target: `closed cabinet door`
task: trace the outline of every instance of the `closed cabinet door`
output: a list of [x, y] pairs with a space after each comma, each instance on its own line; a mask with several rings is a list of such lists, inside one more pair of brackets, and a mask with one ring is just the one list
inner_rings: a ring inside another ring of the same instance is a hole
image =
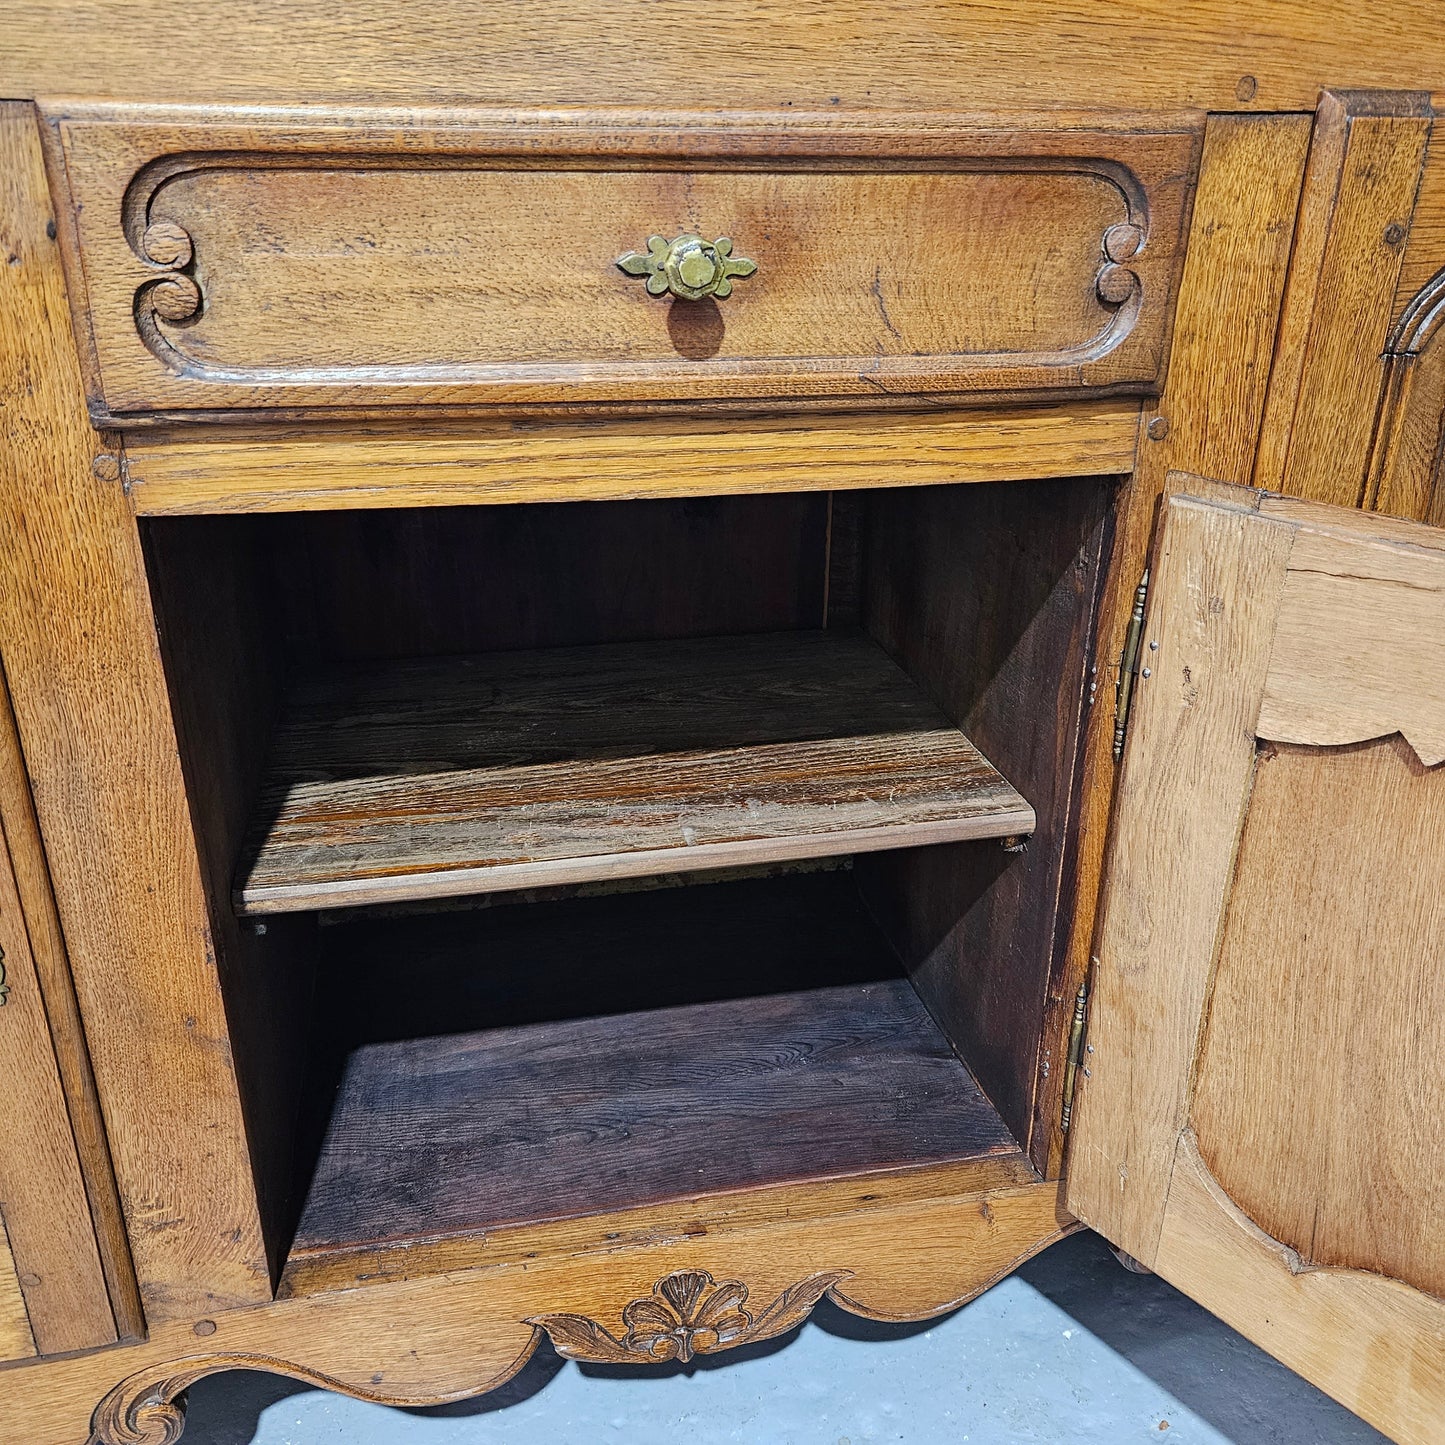
[[1445, 1440], [1445, 723], [1445, 531], [1178, 477], [1160, 515], [1093, 967], [1092, 998], [1068, 1160], [1068, 1205], [1081, 1219], [1389, 1435], [1403, 1443]]
[[[33, 826], [19, 765], [8, 698], [0, 681], [0, 1058], [4, 1062], [0, 1115], [0, 1361], [74, 1351], [114, 1342], [118, 1335], [72, 1120], [72, 1109], [94, 1107], [90, 1099], [67, 1100], [41, 976], [16, 866], [34, 868], [39, 853], [34, 836], [18, 836]], [[45, 881], [30, 879], [31, 894]]]

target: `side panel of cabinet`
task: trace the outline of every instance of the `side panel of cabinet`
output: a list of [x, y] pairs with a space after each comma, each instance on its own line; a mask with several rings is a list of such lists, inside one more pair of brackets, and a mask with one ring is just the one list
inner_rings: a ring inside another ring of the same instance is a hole
[[135, 523], [119, 485], [113, 456], [87, 423], [34, 108], [26, 104], [0, 104], [0, 227], [9, 261], [0, 274], [0, 532], [0, 628], [6, 674], [46, 849], [143, 1298], [151, 1322], [270, 1297], [270, 1278], [236, 1074], [217, 975], [216, 953]]
[[[0, 835], [0, 1055], [5, 1059], [7, 1106], [0, 1110], [0, 1213], [28, 1324], [24, 1333], [38, 1353], [60, 1353], [113, 1342], [117, 1336], [86, 1187], [12, 860], [8, 834], [19, 820], [9, 819]], [[6, 1327], [10, 1303], [4, 1258], [0, 1256], [0, 1350], [13, 1350], [23, 1337]], [[8, 712], [8, 701], [0, 683], [0, 711]]]
[[1445, 532], [1188, 479], [1166, 505], [1155, 547], [1144, 656], [1118, 797], [1098, 942], [1095, 989], [1069, 1165], [1068, 1204], [1081, 1218], [1399, 1441], [1433, 1441], [1445, 1412], [1445, 1273], [1437, 1241], [1445, 1206], [1445, 1148], [1438, 1125], [1445, 1099], [1445, 699]]

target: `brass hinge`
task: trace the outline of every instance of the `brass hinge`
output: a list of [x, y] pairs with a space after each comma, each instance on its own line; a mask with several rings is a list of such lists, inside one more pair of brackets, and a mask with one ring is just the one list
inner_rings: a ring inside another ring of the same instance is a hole
[[1076, 995], [1073, 1015], [1070, 1030], [1063, 1084], [1063, 1096], [1061, 1116], [1061, 1130], [1066, 1135], [1070, 1129], [1078, 1069], [1082, 1066], [1090, 990], [1090, 980], [1087, 974]]
[[1149, 572], [1147, 567], [1136, 589], [1126, 636], [1120, 660], [1116, 696], [1116, 709], [1113, 748], [1113, 757], [1117, 764], [1122, 758], [1135, 679], [1140, 669], [1140, 652], [1149, 582]]

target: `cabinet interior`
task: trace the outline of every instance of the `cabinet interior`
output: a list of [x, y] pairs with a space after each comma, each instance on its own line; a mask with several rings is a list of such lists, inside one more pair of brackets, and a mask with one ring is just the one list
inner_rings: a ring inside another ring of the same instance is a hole
[[812, 1189], [943, 1165], [982, 1188], [1028, 1180], [1047, 1161], [1038, 1081], [1070, 863], [1065, 849], [1112, 483], [1094, 479], [651, 501], [154, 518], [140, 524], [217, 941], [220, 968], [273, 1271], [290, 1291], [463, 1265], [509, 1231], [763, 1189]]

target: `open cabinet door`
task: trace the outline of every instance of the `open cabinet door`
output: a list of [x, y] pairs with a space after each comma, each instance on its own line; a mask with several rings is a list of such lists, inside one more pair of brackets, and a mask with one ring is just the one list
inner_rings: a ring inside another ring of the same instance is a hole
[[1161, 513], [1101, 910], [1088, 1028], [1071, 1129], [1067, 1203], [1080, 1218], [1348, 1407], [1402, 1443], [1445, 1441], [1445, 555], [1445, 531], [1178, 476]]

